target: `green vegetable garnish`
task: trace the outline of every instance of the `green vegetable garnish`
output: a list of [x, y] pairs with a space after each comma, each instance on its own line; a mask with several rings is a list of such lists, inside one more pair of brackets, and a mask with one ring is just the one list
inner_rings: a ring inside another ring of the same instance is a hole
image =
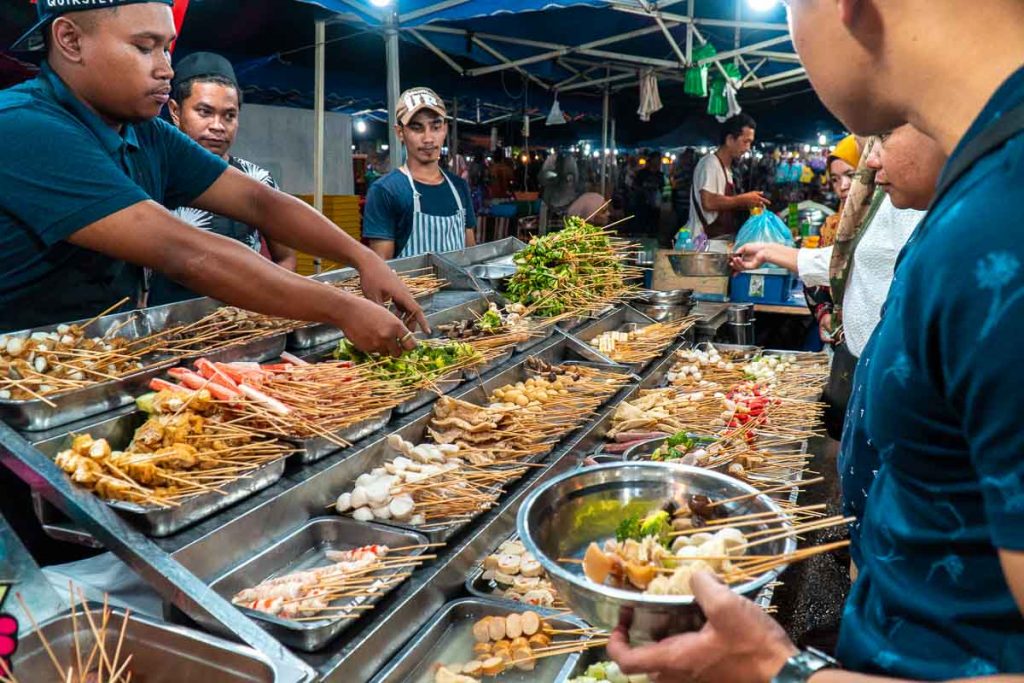
[[623, 519], [619, 524], [616, 530], [616, 541], [623, 542], [628, 539], [641, 540], [642, 536], [640, 531], [642, 518], [640, 514], [633, 514]]
[[432, 381], [444, 375], [451, 368], [468, 364], [479, 357], [479, 353], [469, 344], [458, 342], [451, 342], [439, 345], [431, 344], [420, 344], [415, 348], [405, 352], [398, 358], [384, 357], [359, 351], [346, 339], [342, 339], [332, 355], [336, 360], [350, 360], [357, 363], [372, 362], [371, 371], [382, 378], [398, 382], [404, 385], [418, 384], [424, 381]]
[[670, 514], [662, 509], [643, 516], [638, 514], [631, 515], [623, 519], [619, 524], [616, 530], [616, 538], [620, 543], [628, 539], [632, 539], [639, 542], [648, 536], [656, 536], [660, 543], [667, 545], [670, 540], [668, 534], [672, 531]]
[[667, 446], [672, 447], [683, 446], [683, 451], [688, 451], [696, 445], [697, 441], [685, 432], [679, 432], [669, 437], [665, 443]]

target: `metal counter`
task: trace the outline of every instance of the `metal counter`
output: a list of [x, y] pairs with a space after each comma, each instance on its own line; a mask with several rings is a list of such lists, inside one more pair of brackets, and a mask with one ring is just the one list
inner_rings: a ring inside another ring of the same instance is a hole
[[[287, 472], [283, 478], [266, 489], [166, 538], [147, 539], [91, 494], [77, 489], [46, 456], [6, 425], [0, 423], [0, 460], [72, 520], [72, 524], [85, 530], [134, 569], [166, 601], [168, 618], [193, 626], [200, 621], [214, 631], [251, 645], [284, 671], [301, 670], [301, 676], [281, 680], [316, 680], [346, 682], [370, 680], [447, 602], [465, 595], [465, 579], [475, 563], [515, 529], [515, 516], [522, 501], [538, 485], [577, 466], [601, 444], [617, 405], [641, 387], [658, 386], [673, 361], [670, 356], [687, 341], [678, 341], [648, 365], [642, 377], [630, 374], [630, 380], [583, 425], [567, 434], [519, 480], [510, 484], [496, 505], [447, 535], [447, 547], [435, 549], [437, 558], [428, 561], [317, 653], [297, 653], [287, 648], [209, 586], [271, 546], [288, 538], [315, 518], [336, 514], [327, 508], [357, 472], [383, 458], [385, 436], [395, 432], [413, 440], [421, 436], [433, 409], [431, 405], [395, 419], [377, 436]], [[560, 330], [528, 351], [515, 353], [508, 361], [457, 388], [453, 394], [477, 403], [486, 392], [520, 372], [526, 356], [534, 355], [553, 363], [572, 360], [609, 366], [609, 361], [567, 332]], [[431, 257], [428, 261], [458, 272], [469, 265], [507, 258], [524, 247], [523, 243], [513, 238]], [[457, 277], [461, 289], [444, 290], [433, 297], [430, 308], [434, 313], [480, 300], [486, 288]], [[395, 270], [408, 270], [422, 263], [391, 261]], [[38, 436], [51, 438], [60, 434], [50, 433]]]

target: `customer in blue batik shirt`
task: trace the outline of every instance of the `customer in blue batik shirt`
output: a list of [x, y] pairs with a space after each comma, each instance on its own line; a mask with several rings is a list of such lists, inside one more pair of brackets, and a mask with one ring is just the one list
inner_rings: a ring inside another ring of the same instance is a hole
[[1016, 0], [935, 3], [929, 0], [788, 0], [793, 41], [823, 102], [857, 134], [882, 134], [910, 121], [949, 155], [930, 212], [903, 250], [880, 322], [861, 357], [843, 445], [844, 493], [853, 504], [864, 503], [853, 550], [860, 570], [844, 612], [837, 654], [846, 672], [816, 653], [798, 650], [771, 618], [707, 574], [696, 574], [691, 585], [708, 621], [703, 630], [632, 649], [624, 629], [615, 631], [607, 650], [627, 673], [652, 672], [661, 681], [842, 683], [885, 680], [1024, 681], [1024, 422], [1019, 416], [1024, 370], [1018, 359], [1024, 346], [1024, 252], [1020, 223], [1024, 194], [1024, 4]]

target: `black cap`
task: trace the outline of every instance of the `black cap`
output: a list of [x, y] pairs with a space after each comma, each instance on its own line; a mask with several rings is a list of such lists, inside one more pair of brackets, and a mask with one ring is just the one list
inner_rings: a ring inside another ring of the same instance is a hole
[[172, 80], [172, 89], [179, 84], [198, 77], [205, 77], [218, 76], [228, 80], [238, 88], [238, 84], [232, 64], [224, 57], [215, 53], [207, 52], [198, 52], [189, 54], [174, 65], [174, 76]]
[[43, 31], [50, 22], [59, 16], [66, 13], [99, 9], [111, 8], [125, 5], [152, 2], [173, 6], [173, 0], [37, 0], [36, 4], [38, 20], [35, 24], [10, 47], [14, 51], [35, 51], [40, 50], [44, 47]]

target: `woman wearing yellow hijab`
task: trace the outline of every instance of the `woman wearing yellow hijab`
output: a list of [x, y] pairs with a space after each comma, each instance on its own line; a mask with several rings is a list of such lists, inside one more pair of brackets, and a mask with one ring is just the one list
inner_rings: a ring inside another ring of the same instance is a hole
[[855, 135], [849, 135], [839, 142], [827, 158], [827, 176], [832, 189], [838, 196], [840, 200], [839, 206], [835, 214], [827, 218], [820, 231], [820, 246], [825, 247], [833, 244], [845, 201], [850, 189], [861, 154], [861, 147]]

